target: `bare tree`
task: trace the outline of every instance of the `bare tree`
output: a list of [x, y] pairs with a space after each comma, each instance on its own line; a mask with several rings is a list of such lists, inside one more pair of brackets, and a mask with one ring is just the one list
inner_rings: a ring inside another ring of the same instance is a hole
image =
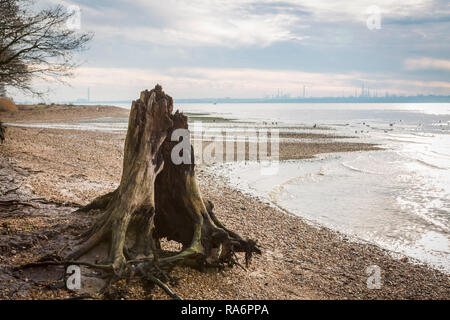
[[92, 39], [92, 33], [81, 33], [67, 27], [67, 21], [74, 15], [61, 5], [37, 11], [33, 10], [32, 1], [28, 0], [0, 0], [0, 87], [13, 87], [22, 91], [38, 95], [42, 93], [32, 87], [31, 80], [35, 78], [41, 78], [45, 80], [55, 80], [62, 81], [66, 77], [71, 75], [77, 64], [73, 59], [73, 54], [86, 48], [86, 44]]

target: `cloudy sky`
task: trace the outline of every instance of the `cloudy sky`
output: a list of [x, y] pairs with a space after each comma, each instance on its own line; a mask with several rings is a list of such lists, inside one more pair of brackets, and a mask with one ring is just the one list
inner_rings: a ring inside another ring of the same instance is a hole
[[[332, 96], [353, 95], [363, 82], [379, 95], [386, 92], [411, 95], [420, 93], [450, 95], [450, 0], [410, 0], [393, 1], [385, 0], [333, 1], [209, 0], [75, 0], [69, 1], [41, 0], [39, 6], [59, 4], [67, 6], [76, 5], [81, 9], [81, 30], [94, 32], [95, 36], [88, 51], [78, 57], [83, 63], [70, 83], [70, 87], [51, 85], [50, 100], [68, 100], [85, 97], [90, 86], [91, 100], [124, 100], [136, 98], [141, 90], [160, 82], [166, 91], [176, 98], [236, 97], [262, 97], [274, 94], [279, 90], [292, 96], [302, 95], [304, 85], [308, 96]], [[381, 28], [376, 28], [379, 15]]]

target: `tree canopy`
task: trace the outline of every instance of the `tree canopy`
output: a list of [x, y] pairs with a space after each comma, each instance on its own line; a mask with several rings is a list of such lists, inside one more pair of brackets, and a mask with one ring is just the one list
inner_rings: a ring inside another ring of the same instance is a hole
[[33, 9], [33, 2], [29, 0], [0, 0], [0, 88], [11, 87], [29, 93], [37, 95], [43, 93], [34, 89], [31, 82], [35, 78], [40, 78], [49, 81], [53, 80], [64, 81], [65, 77], [71, 76], [77, 64], [74, 60], [74, 54], [85, 49], [87, 44], [92, 38], [92, 33], [80, 32], [74, 28], [69, 28], [67, 22], [75, 13], [60, 5], [38, 10]]

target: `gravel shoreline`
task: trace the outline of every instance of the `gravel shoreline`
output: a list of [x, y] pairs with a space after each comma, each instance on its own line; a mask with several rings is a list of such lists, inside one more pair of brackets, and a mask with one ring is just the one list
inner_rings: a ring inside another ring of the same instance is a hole
[[[179, 295], [187, 299], [450, 299], [450, 277], [440, 271], [393, 257], [389, 252], [373, 245], [349, 241], [345, 236], [322, 227], [312, 226], [300, 218], [286, 214], [256, 199], [231, 188], [198, 166], [199, 185], [205, 198], [214, 202], [216, 215], [229, 228], [243, 235], [257, 240], [263, 251], [261, 256], [255, 255], [247, 271], [237, 267], [203, 272], [185, 267], [175, 267], [171, 274], [173, 279], [172, 288]], [[95, 197], [113, 189], [120, 180], [124, 133], [86, 132], [82, 131], [9, 127], [7, 133], [7, 140], [0, 148], [1, 168], [2, 172], [1, 189], [3, 200], [15, 194], [48, 200], [66, 205], [40, 204], [33, 202], [34, 208], [19, 207], [13, 213], [0, 210], [0, 237], [2, 244], [22, 241], [12, 250], [0, 251], [0, 264], [4, 266], [0, 271], [0, 299], [47, 299], [64, 298], [73, 295], [63, 288], [45, 289], [25, 276], [12, 273], [11, 266], [34, 260], [39, 256], [54, 249], [77, 228], [85, 228], [95, 218], [91, 216], [75, 217], [71, 213], [70, 202], [85, 204]], [[116, 289], [124, 299], [168, 299], [166, 295], [158, 288], [148, 291], [138, 282], [132, 281]], [[368, 289], [366, 268], [375, 264], [381, 268], [381, 290]], [[47, 239], [38, 239], [48, 231]], [[315, 149], [307, 154], [313, 157]], [[169, 248], [176, 244], [166, 243]], [[291, 150], [299, 149], [298, 145]]]

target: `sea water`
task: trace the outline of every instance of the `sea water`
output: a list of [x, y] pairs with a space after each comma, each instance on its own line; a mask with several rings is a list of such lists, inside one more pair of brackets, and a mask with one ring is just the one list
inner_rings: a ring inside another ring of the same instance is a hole
[[313, 222], [378, 245], [405, 256], [412, 257], [445, 271], [450, 272], [450, 104], [282, 104], [270, 105], [223, 105], [218, 114], [242, 120], [265, 121], [275, 122], [280, 126], [286, 125], [327, 126], [336, 130], [333, 134], [352, 135], [358, 138], [341, 140], [378, 143], [384, 150], [319, 155], [313, 159], [281, 161], [277, 174], [270, 176], [261, 174], [261, 165], [256, 162], [242, 162], [217, 165], [213, 171], [222, 176], [234, 187], [260, 197], [289, 212]]

